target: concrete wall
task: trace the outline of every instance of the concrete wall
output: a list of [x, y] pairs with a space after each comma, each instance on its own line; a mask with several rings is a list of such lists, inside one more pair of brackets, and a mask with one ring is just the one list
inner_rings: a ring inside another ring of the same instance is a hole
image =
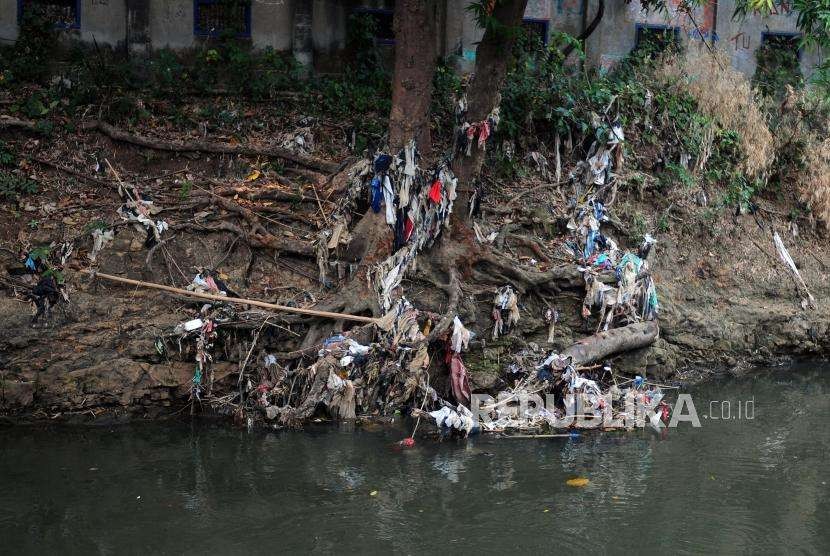
[[[251, 37], [253, 45], [259, 48], [271, 47], [276, 50], [290, 50], [292, 43], [294, 0], [288, 0], [264, 2], [253, 0], [251, 10]], [[295, 0], [301, 2], [308, 2], [311, 0]]]
[[324, 57], [345, 48], [347, 20], [349, 9], [345, 2], [334, 0], [313, 0], [312, 15], [312, 43], [315, 58]]
[[[791, 10], [787, 0], [777, 0], [776, 14], [764, 17], [754, 13], [743, 19], [733, 20], [735, 0], [719, 0], [716, 13], [711, 4], [693, 11], [694, 22], [685, 14], [679, 13], [675, 8], [678, 0], [670, 0], [669, 13], [644, 13], [636, 0], [627, 6], [622, 2], [606, 2], [606, 12], [601, 24], [587, 42], [587, 57], [589, 65], [606, 69], [610, 68], [629, 53], [636, 44], [637, 24], [662, 25], [679, 28], [680, 38], [686, 48], [703, 48], [702, 39], [711, 42], [713, 38], [716, 46], [728, 53], [735, 68], [751, 78], [757, 67], [756, 50], [761, 46], [763, 33], [796, 33], [797, 14]], [[808, 77], [821, 59], [820, 54], [815, 50], [802, 51], [800, 59], [803, 74]], [[589, 19], [596, 10], [597, 0], [590, 0]]]
[[[462, 72], [472, 71], [475, 64], [475, 53], [477, 44], [483, 36], [483, 30], [477, 26], [471, 13], [467, 11], [466, 6], [471, 2], [461, 0], [455, 1], [449, 0], [447, 9], [446, 28], [446, 50], [445, 55], [454, 55], [459, 57], [457, 64]], [[556, 31], [568, 33], [572, 35], [578, 35], [582, 28], [582, 0], [529, 0], [523, 18], [547, 22], [549, 33]]]
[[17, 38], [18, 34], [17, 15], [17, 0], [0, 0], [0, 44], [6, 44], [14, 42]]
[[[777, 0], [776, 13], [769, 16], [751, 15], [744, 20], [732, 21], [735, 0], [719, 0], [716, 14], [711, 2], [693, 11], [695, 25], [688, 16], [675, 10], [680, 0], [669, 0], [669, 13], [644, 13], [638, 0], [627, 4], [621, 0], [606, 0], [605, 15], [599, 27], [586, 42], [586, 60], [589, 66], [609, 69], [634, 49], [638, 24], [664, 25], [678, 28], [681, 39], [687, 47], [701, 47], [702, 39], [715, 41], [718, 46], [728, 52], [735, 67], [750, 77], [756, 70], [756, 49], [761, 45], [763, 32], [796, 33], [797, 15], [790, 8], [790, 0]], [[394, 0], [253, 0], [251, 11], [251, 42], [254, 47], [291, 50], [296, 36], [307, 42], [301, 49], [303, 59], [313, 59], [316, 66], [323, 71], [339, 71], [342, 67], [339, 54], [345, 48], [348, 16], [358, 7], [387, 8], [394, 7]], [[193, 0], [81, 0], [81, 29], [68, 31], [67, 36], [116, 47], [127, 45], [131, 51], [149, 51], [153, 48], [185, 49], [202, 44], [204, 39], [194, 36]], [[474, 67], [476, 46], [483, 34], [466, 8], [470, 0], [446, 0], [446, 6], [439, 16], [439, 23], [444, 32], [439, 39], [439, 53], [457, 57], [459, 71], [471, 71]], [[596, 13], [598, 0], [529, 0], [524, 17], [549, 22], [549, 30], [577, 35]], [[18, 37], [17, 0], [0, 0], [0, 42], [12, 42]], [[821, 58], [817, 51], [803, 51], [800, 57], [803, 74], [808, 77]], [[294, 25], [294, 12], [302, 1], [305, 26], [298, 32]], [[310, 49], [309, 53], [307, 11], [312, 14]]]
[[[754, 74], [757, 64], [755, 51], [762, 45], [762, 33], [797, 33], [797, 13], [790, 8], [790, 2], [777, 0], [775, 13], [765, 17], [758, 15], [753, 15], [741, 20], [732, 21], [731, 16], [734, 10], [734, 0], [721, 0], [721, 13], [718, 20], [718, 33], [720, 37], [720, 46], [728, 52], [731, 58], [733, 66], [748, 75]], [[800, 63], [802, 71], [805, 77], [810, 77], [814, 67], [821, 61], [820, 53], [815, 49], [807, 49], [800, 52]]]
[[194, 46], [195, 42], [194, 29], [194, 13], [192, 0], [171, 0], [159, 1], [151, 1], [150, 12], [150, 34], [153, 48], [188, 48]]
[[[646, 26], [650, 25], [671, 27], [678, 30], [680, 41], [686, 46], [694, 47], [695, 43], [702, 45], [702, 40], [711, 40], [716, 21], [715, 12], [710, 5], [693, 10], [693, 17], [697, 27], [686, 14], [681, 14], [676, 10], [677, 0], [670, 0], [668, 13], [656, 12], [645, 13], [638, 0], [626, 4], [622, 2], [606, 2], [605, 14], [600, 25], [587, 41], [586, 48], [587, 63], [591, 66], [608, 70], [630, 53], [636, 47], [637, 25]], [[598, 0], [590, 0], [588, 21], [592, 19], [597, 9]]]
[[95, 41], [99, 44], [106, 45], [116, 45], [124, 43], [126, 34], [126, 15], [125, 0], [81, 0], [80, 37], [82, 41], [91, 42]]

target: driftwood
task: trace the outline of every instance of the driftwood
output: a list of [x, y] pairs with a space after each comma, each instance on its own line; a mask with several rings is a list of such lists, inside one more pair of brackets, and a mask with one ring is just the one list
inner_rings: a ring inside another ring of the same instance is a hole
[[588, 365], [617, 353], [650, 346], [659, 336], [659, 327], [655, 321], [647, 321], [634, 324], [614, 329], [581, 339], [564, 351], [562, 355], [566, 357], [573, 357], [572, 364], [576, 367]]
[[175, 294], [202, 299], [259, 307], [276, 311], [340, 320], [348, 320], [369, 323], [377, 323], [377, 319], [360, 315], [354, 315], [279, 305], [260, 301], [195, 292], [169, 286], [125, 278], [102, 273], [98, 273], [90, 270], [81, 270], [82, 273], [87, 274], [93, 277], [135, 286], [159, 290]]
[[296, 153], [284, 148], [272, 146], [262, 148], [246, 145], [235, 145], [205, 141], [171, 141], [132, 134], [101, 121], [93, 121], [84, 124], [83, 128], [89, 130], [97, 130], [114, 140], [133, 144], [147, 148], [164, 151], [175, 152], [199, 152], [270, 157], [279, 158], [307, 168], [330, 174], [338, 170], [339, 164], [306, 155]]

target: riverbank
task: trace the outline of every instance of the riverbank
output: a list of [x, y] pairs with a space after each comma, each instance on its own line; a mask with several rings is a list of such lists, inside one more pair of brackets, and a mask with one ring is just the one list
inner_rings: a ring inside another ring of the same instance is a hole
[[[618, 356], [612, 361], [616, 371], [628, 375], [641, 374], [659, 381], [694, 381], [709, 374], [742, 369], [793, 358], [824, 357], [830, 344], [827, 284], [823, 262], [830, 259], [823, 242], [804, 232], [801, 237], [786, 236], [788, 247], [819, 305], [818, 310], [803, 310], [794, 284], [775, 255], [770, 237], [760, 232], [754, 216], [723, 215], [719, 221], [691, 236], [684, 225], [678, 234], [662, 233], [649, 259], [660, 299], [660, 337], [653, 346]], [[67, 319], [58, 310], [49, 328], [32, 328], [30, 310], [15, 297], [0, 298], [0, 346], [2, 354], [2, 405], [5, 415], [92, 419], [102, 415], [160, 416], [181, 410], [190, 400], [194, 363], [176, 354], [159, 354], [154, 344], [160, 334], [168, 333], [189, 314], [189, 301], [156, 292], [99, 282], [91, 284], [87, 278], [68, 270], [67, 277], [72, 285], [72, 301]], [[181, 231], [169, 245], [179, 267], [192, 269], [223, 257], [229, 281], [247, 297], [267, 299], [268, 283], [293, 283], [297, 289], [319, 290], [312, 280], [263, 261], [251, 271], [248, 289], [243, 285], [251, 256], [247, 250], [228, 250], [228, 238], [220, 234], [190, 234]], [[548, 328], [542, 317], [545, 305], [537, 299], [522, 299], [522, 318], [516, 329], [497, 341], [475, 342], [466, 362], [474, 390], [492, 388], [501, 374], [500, 360], [517, 350], [537, 345], [540, 360], [544, 358]], [[160, 268], [151, 273], [146, 267], [147, 251], [136, 244], [138, 233], [125, 229], [100, 257], [100, 271], [162, 282], [166, 279]], [[567, 292], [550, 299], [561, 313], [552, 349], [562, 349], [587, 333], [579, 313], [582, 294]], [[237, 381], [240, 353], [218, 353], [213, 366], [216, 383], [229, 389]], [[482, 338], [489, 338], [489, 292], [482, 292], [480, 313], [468, 309], [464, 322]], [[53, 225], [44, 223], [38, 231], [44, 239], [55, 235]], [[315, 270], [310, 264], [291, 261], [311, 275]], [[269, 347], [266, 339], [265, 350], [290, 351], [277, 343]], [[7, 212], [6, 229], [16, 225]], [[113, 157], [113, 163], [121, 165], [126, 160]], [[57, 229], [72, 229], [60, 221]], [[650, 210], [644, 202], [638, 210]]]
[[[588, 282], [622, 284], [622, 253], [638, 253], [645, 237], [656, 237], [647, 266], [633, 267], [633, 284], [657, 284], [644, 307], [616, 302], [614, 327], [650, 317], [658, 305], [659, 338], [647, 348], [615, 350], [609, 361], [616, 374], [659, 381], [688, 381], [793, 357], [822, 357], [830, 344], [826, 278], [829, 258], [821, 202], [824, 182], [805, 195], [805, 169], [824, 112], [805, 92], [790, 96], [769, 113], [745, 79], [719, 67], [716, 59], [691, 60], [632, 55], [613, 75], [576, 74], [553, 62], [511, 69], [501, 115], [495, 113], [455, 137], [450, 124], [464, 86], [443, 68], [436, 73], [432, 158], [417, 159], [417, 188], [405, 194], [400, 168], [392, 172], [399, 191], [380, 192], [383, 130], [387, 119], [366, 101], [366, 90], [327, 78], [298, 85], [288, 96], [277, 79], [267, 91], [270, 102], [204, 92], [175, 98], [159, 86], [135, 87], [116, 99], [95, 94], [70, 80], [9, 86], [3, 101], [15, 115], [0, 117], [0, 183], [4, 299], [0, 300], [0, 412], [10, 417], [95, 419], [105, 415], [155, 416], [183, 411], [248, 418], [284, 418], [296, 425], [317, 413], [335, 415], [327, 406], [338, 395], [337, 416], [357, 411], [376, 416], [414, 408], [422, 394], [464, 402], [467, 375], [472, 391], [492, 392], [512, 386], [553, 352], [561, 353], [597, 329], [605, 302], [585, 301]], [[229, 295], [311, 310], [358, 313], [363, 318], [381, 318], [393, 297], [405, 296], [418, 312], [410, 331], [419, 345], [404, 345], [418, 357], [403, 361], [400, 338], [387, 338], [369, 363], [360, 357], [380, 333], [348, 322], [242, 309], [206, 308], [201, 301], [90, 279], [87, 270], [171, 286], [228, 292]], [[469, 129], [478, 134], [475, 154], [487, 159], [470, 206], [456, 202], [454, 181], [444, 168], [437, 181], [429, 173], [442, 154], [467, 161]], [[333, 384], [315, 380], [319, 352], [342, 332], [358, 335], [355, 353], [325, 360]], [[779, 232], [817, 307], [808, 307], [772, 242]], [[469, 351], [448, 347], [448, 327], [455, 316], [474, 334]], [[696, 87], [700, 70], [721, 86], [743, 79], [732, 95], [715, 98]], [[518, 295], [508, 320], [503, 307], [494, 313], [494, 294], [509, 285]], [[430, 215], [404, 218], [403, 196], [419, 195]], [[339, 121], [338, 91], [349, 93], [348, 124]], [[552, 126], [550, 107], [573, 104]], [[778, 142], [771, 129], [791, 129], [787, 143]], [[494, 327], [507, 322], [506, 334], [491, 334]], [[590, 215], [608, 213], [591, 229]], [[33, 323], [29, 308], [44, 309]], [[547, 316], [558, 315], [552, 335]], [[314, 83], [328, 83], [324, 91], [313, 90]], [[113, 111], [124, 102], [135, 110]]]

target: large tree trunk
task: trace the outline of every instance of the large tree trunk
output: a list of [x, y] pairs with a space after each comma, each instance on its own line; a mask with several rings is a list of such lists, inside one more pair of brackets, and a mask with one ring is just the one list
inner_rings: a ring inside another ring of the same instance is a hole
[[[394, 11], [395, 49], [395, 60], [392, 105], [389, 123], [389, 154], [397, 153], [410, 139], [415, 138], [417, 146], [423, 155], [431, 150], [431, 140], [429, 126], [429, 115], [433, 76], [436, 63], [436, 46], [435, 9], [437, 0], [398, 0]], [[370, 208], [353, 231], [360, 248], [356, 254], [362, 265], [370, 265], [381, 261], [391, 254], [392, 232], [385, 220], [383, 211], [375, 215]]]
[[431, 140], [429, 115], [432, 91], [433, 77], [436, 63], [437, 17], [437, 0], [398, 0], [395, 7], [394, 26], [396, 43], [395, 50], [395, 63], [391, 111], [389, 125], [389, 142], [390, 152], [395, 152], [402, 148], [413, 137], [422, 155], [428, 155], [431, 151]]
[[[425, 155], [431, 150], [430, 123], [430, 108], [433, 76], [436, 64], [436, 42], [437, 38], [436, 17], [437, 0], [397, 0], [394, 14], [395, 46], [395, 61], [392, 104], [389, 123], [389, 154], [396, 154], [413, 137], [421, 154]], [[334, 301], [323, 307], [357, 313], [367, 312], [378, 313], [379, 309], [375, 293], [368, 289], [365, 278], [365, 269], [386, 259], [392, 253], [393, 233], [386, 221], [384, 211], [376, 214], [369, 208], [352, 231], [354, 238], [348, 249], [348, 259], [360, 263], [360, 270], [350, 284], [341, 290]], [[316, 342], [325, 331], [316, 329], [307, 335], [303, 345], [310, 345]]]
[[[484, 121], [500, 101], [500, 92], [505, 79], [515, 39], [515, 28], [520, 25], [528, 0], [501, 0], [496, 3], [491, 15], [499, 24], [488, 27], [476, 51], [476, 62], [473, 77], [467, 90], [467, 121], [471, 123]], [[481, 170], [485, 155], [484, 149], [473, 148], [470, 156], [456, 156], [453, 165], [453, 170], [459, 181], [459, 197], [456, 205], [459, 213], [466, 214], [466, 206], [473, 189], [474, 182]]]

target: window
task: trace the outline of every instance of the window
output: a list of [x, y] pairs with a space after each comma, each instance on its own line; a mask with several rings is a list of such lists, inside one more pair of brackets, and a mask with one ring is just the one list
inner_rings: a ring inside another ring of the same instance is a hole
[[792, 54], [796, 59], [800, 59], [801, 51], [800, 45], [801, 35], [797, 33], [785, 33], [763, 32], [761, 42], [763, 47], [775, 50], [786, 51]]
[[536, 38], [541, 41], [542, 44], [547, 45], [548, 43], [548, 37], [549, 21], [544, 19], [534, 19], [526, 18], [522, 20], [522, 25], [529, 37]]
[[679, 45], [679, 28], [660, 25], [654, 25], [638, 24], [636, 28], [636, 36], [635, 49], [645, 51], [649, 56], [653, 56], [671, 49], [676, 49]]
[[374, 37], [378, 44], [393, 45], [395, 41], [393, 21], [393, 15], [394, 11], [390, 9], [357, 8], [352, 12], [356, 15], [363, 16], [367, 16], [373, 20], [374, 24]]
[[756, 51], [757, 68], [752, 80], [754, 86], [765, 96], [780, 99], [786, 95], [787, 85], [798, 88], [803, 78], [800, 66], [800, 57], [801, 53], [800, 44], [801, 36], [793, 33], [775, 33], [763, 32], [761, 38], [761, 45]]
[[22, 22], [24, 16], [27, 15], [39, 14], [55, 22], [56, 27], [64, 29], [76, 29], [80, 28], [80, 0], [18, 0], [18, 21]]
[[194, 0], [194, 34], [200, 36], [207, 36], [232, 35], [238, 37], [251, 37], [251, 0]]

